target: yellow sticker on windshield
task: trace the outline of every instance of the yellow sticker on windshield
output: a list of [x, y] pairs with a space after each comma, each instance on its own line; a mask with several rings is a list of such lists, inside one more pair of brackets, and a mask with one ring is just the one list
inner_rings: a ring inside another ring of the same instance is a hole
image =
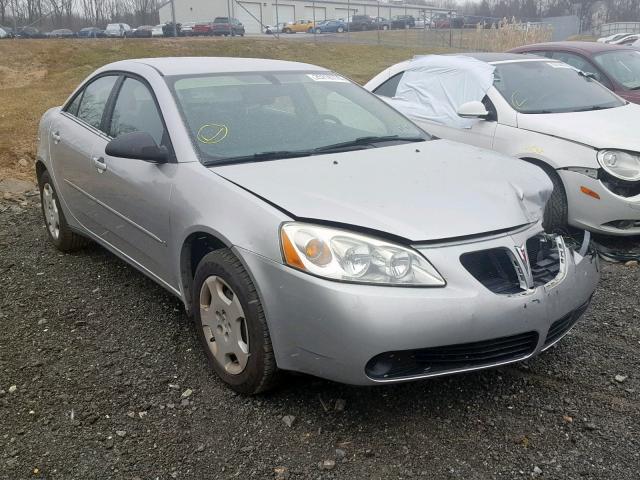
[[197, 134], [197, 138], [199, 142], [206, 144], [216, 144], [220, 142], [226, 138], [228, 134], [228, 126], [221, 124], [205, 124], [199, 128]]

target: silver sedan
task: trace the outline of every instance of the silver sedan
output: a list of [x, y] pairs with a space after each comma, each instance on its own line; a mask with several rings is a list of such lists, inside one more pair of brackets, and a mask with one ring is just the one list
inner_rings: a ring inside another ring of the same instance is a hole
[[283, 370], [299, 371], [346, 383], [363, 385], [397, 382], [495, 366], [526, 359], [553, 345], [571, 329], [588, 305], [598, 280], [598, 263], [589, 246], [588, 234], [580, 242], [542, 231], [541, 218], [553, 186], [540, 168], [481, 149], [431, 137], [381, 100], [336, 73], [315, 66], [291, 62], [226, 58], [170, 58], [121, 61], [102, 67], [87, 78], [62, 106], [47, 111], [40, 122], [37, 167], [44, 217], [52, 243], [63, 252], [78, 248], [91, 238], [178, 296], [191, 316], [213, 369], [229, 386], [243, 393], [258, 393], [275, 384]]

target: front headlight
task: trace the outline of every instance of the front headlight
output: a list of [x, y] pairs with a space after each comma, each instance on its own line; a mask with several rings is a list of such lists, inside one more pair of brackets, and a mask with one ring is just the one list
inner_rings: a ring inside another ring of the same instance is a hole
[[630, 181], [640, 180], [640, 155], [639, 153], [616, 150], [600, 150], [597, 156], [599, 162], [605, 171], [617, 178]]
[[281, 241], [284, 262], [291, 267], [328, 279], [371, 284], [415, 286], [445, 286], [445, 281], [433, 266], [416, 251], [402, 246], [366, 236], [338, 229], [301, 223], [286, 223], [281, 226]]

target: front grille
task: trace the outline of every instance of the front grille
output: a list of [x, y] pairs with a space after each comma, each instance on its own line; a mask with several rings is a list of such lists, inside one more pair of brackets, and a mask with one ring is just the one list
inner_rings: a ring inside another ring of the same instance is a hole
[[505, 248], [496, 248], [485, 250], [463, 254], [460, 259], [463, 266], [481, 283], [492, 292], [499, 294], [514, 294], [522, 291], [518, 277], [514, 267], [510, 252]]
[[581, 306], [553, 323], [548, 331], [544, 344], [544, 348], [548, 347], [564, 336], [575, 324], [584, 313], [589, 306], [590, 300]]
[[526, 246], [535, 288], [536, 287], [544, 285], [555, 279], [560, 270], [560, 256], [556, 242], [555, 237], [543, 234], [527, 239]]
[[463, 266], [482, 284], [491, 291], [498, 294], [516, 294], [524, 291], [528, 288], [535, 288], [549, 283], [559, 275], [561, 267], [561, 253], [558, 246], [556, 236], [540, 234], [528, 239], [526, 243], [526, 248], [533, 285], [527, 287], [529, 281], [514, 253], [503, 247], [471, 252], [461, 255], [460, 260]]
[[477, 342], [412, 350], [388, 352], [377, 355], [368, 362], [365, 369], [367, 375], [374, 379], [389, 379], [414, 376], [494, 365], [525, 358], [534, 351], [538, 342], [538, 334], [534, 332], [527, 332], [521, 334]]

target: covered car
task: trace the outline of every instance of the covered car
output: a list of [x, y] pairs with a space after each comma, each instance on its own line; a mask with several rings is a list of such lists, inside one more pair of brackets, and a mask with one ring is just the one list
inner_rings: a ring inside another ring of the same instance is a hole
[[610, 91], [586, 73], [557, 60], [530, 55], [477, 53], [454, 56], [424, 56], [392, 66], [369, 81], [364, 87], [379, 95], [430, 132], [438, 136], [498, 151], [537, 165], [543, 169], [554, 184], [554, 191], [545, 211], [545, 221], [548, 229], [565, 230], [567, 225], [600, 233], [627, 236], [640, 234], [640, 141], [636, 131], [640, 119], [640, 107], [627, 102]]

